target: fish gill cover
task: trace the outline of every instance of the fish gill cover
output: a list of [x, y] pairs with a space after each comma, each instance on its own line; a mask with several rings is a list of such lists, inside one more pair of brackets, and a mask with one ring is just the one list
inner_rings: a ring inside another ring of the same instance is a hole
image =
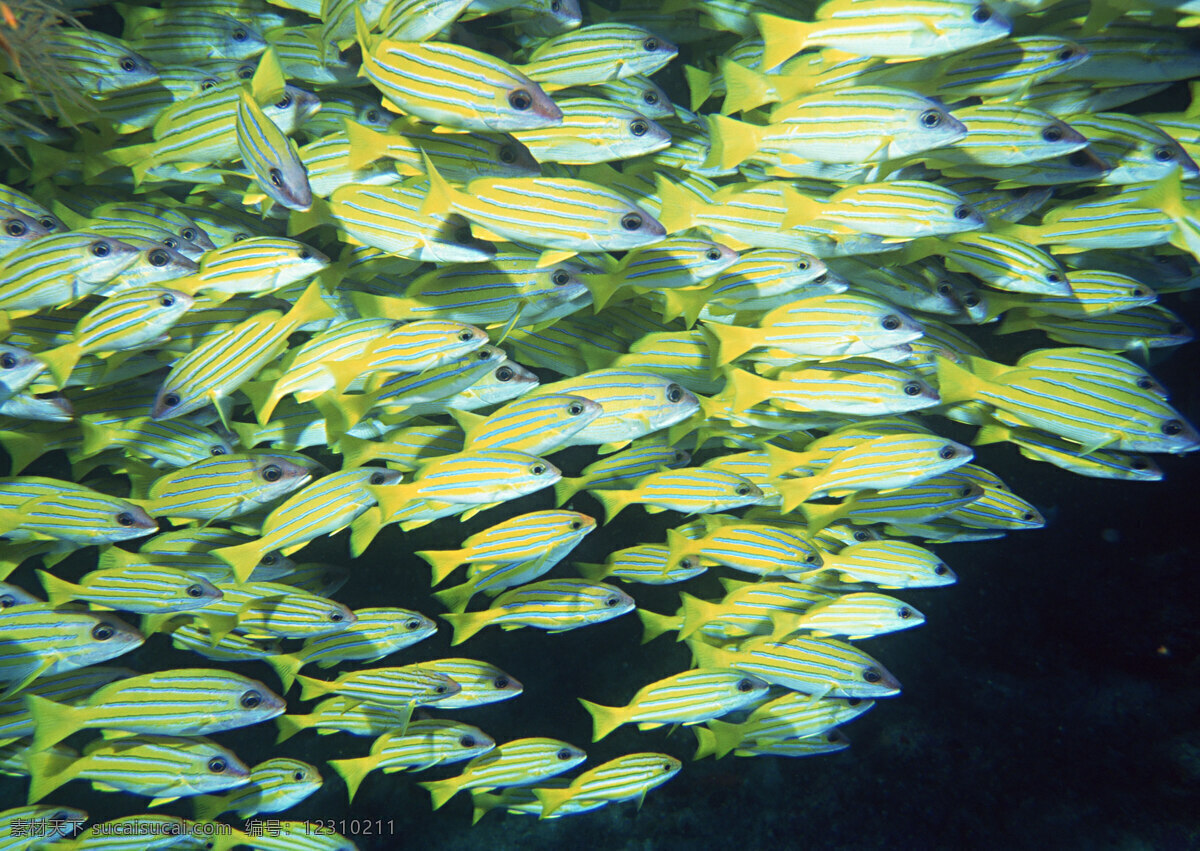
[[[0, 846], [333, 848], [460, 847], [511, 841], [548, 847], [748, 841], [720, 819], [760, 807], [753, 841], [786, 846], [816, 808], [858, 809], [876, 793], [828, 795], [834, 777], [872, 778], [885, 751], [916, 771], [954, 758], [914, 744], [944, 720], [905, 713], [901, 681], [946, 689], [944, 648], [901, 630], [956, 621], [972, 606], [946, 586], [986, 584], [1002, 569], [1028, 579], [1039, 558], [998, 539], [1044, 526], [1043, 509], [1087, 499], [1067, 474], [1086, 477], [1107, 506], [1200, 446], [1181, 399], [1146, 368], [1193, 337], [1180, 312], [1200, 270], [1200, 114], [1179, 107], [1200, 66], [1188, 4], [856, 0], [639, 3], [357, 0], [189, 0], [137, 6], [0, 2], [0, 216], [0, 439], [11, 464], [0, 490]], [[790, 759], [844, 751], [849, 723], [870, 709], [874, 746], [854, 763]], [[914, 838], [840, 823], [820, 847], [909, 846]], [[1006, 629], [1041, 637], [1046, 624], [1024, 611], [987, 612]], [[988, 846], [953, 823], [922, 836], [927, 845]], [[1196, 839], [1186, 817], [1152, 841]], [[1012, 688], [989, 696], [993, 709], [1027, 700]]]

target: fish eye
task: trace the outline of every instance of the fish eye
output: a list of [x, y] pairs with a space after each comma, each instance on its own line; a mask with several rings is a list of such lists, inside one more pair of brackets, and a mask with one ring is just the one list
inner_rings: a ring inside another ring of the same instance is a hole
[[418, 629], [420, 627], [421, 623], [420, 619], [415, 618], [411, 618], [404, 623], [405, 628], [411, 631]]
[[477, 351], [474, 356], [478, 361], [487, 361], [493, 359], [493, 353], [485, 348]]
[[277, 465], [271, 464], [264, 467], [261, 472], [261, 476], [265, 481], [273, 483], [279, 481], [282, 477], [284, 471]]
[[974, 22], [978, 24], [982, 24], [988, 21], [992, 16], [991, 10], [985, 5], [981, 4], [973, 9], [971, 17]]
[[639, 119], [630, 123], [630, 131], [633, 136], [638, 137], [644, 136], [649, 131], [649, 126], [647, 122]]
[[949, 284], [945, 283], [941, 283], [936, 287], [936, 291], [941, 295], [946, 296], [953, 294], [953, 288]]
[[385, 483], [386, 479], [383, 473], [375, 473], [370, 476], [369, 483], [373, 485], [381, 485]]
[[584, 407], [578, 403], [571, 403], [568, 407], [567, 411], [570, 415], [575, 416], [581, 415], [584, 411]]
[[1143, 377], [1138, 379], [1136, 382], [1137, 389], [1148, 390], [1154, 386], [1154, 382], [1147, 378]]
[[312, 254], [310, 250], [306, 247], [302, 248], [298, 251], [298, 258], [302, 260], [307, 260], [312, 258]]
[[172, 249], [176, 249], [180, 244], [178, 240], [173, 237], [168, 237], [162, 240], [162, 242], [166, 247]]
[[742, 679], [737, 684], [737, 689], [739, 692], [746, 693], [750, 692], [754, 690], [754, 683], [748, 679]]
[[8, 608], [13, 606], [16, 604], [16, 600], [14, 596], [10, 594], [0, 595], [0, 608]]
[[185, 240], [193, 241], [197, 238], [198, 234], [196, 230], [189, 227], [185, 227], [180, 234]]
[[816, 564], [820, 561], [818, 557], [815, 553], [811, 553], [805, 557], [805, 563], [812, 564]]
[[882, 680], [882, 676], [875, 668], [868, 668], [863, 671], [862, 676], [864, 681], [871, 683], [876, 683]]
[[509, 687], [510, 681], [508, 677], [504, 676], [499, 676], [492, 682], [495, 689], [505, 689]]
[[1036, 519], [1036, 515], [1032, 512], [1026, 512], [1022, 514], [1022, 519], [1028, 522], [1031, 522]]
[[511, 147], [506, 145], [501, 147], [499, 151], [499, 158], [502, 163], [511, 164], [515, 162], [517, 158], [515, 151]]
[[964, 220], [970, 217], [972, 211], [971, 208], [965, 205], [960, 205], [954, 209], [953, 214], [956, 219], [960, 220]]
[[750, 486], [746, 485], [738, 485], [735, 489], [735, 494], [738, 496], [748, 496], [752, 493]]
[[243, 29], [239, 28], [232, 31], [231, 36], [234, 41], [241, 42], [246, 40], [249, 34]]
[[1131, 295], [1136, 298], [1140, 298], [1148, 295], [1147, 291], [1139, 287], [1131, 289]]
[[95, 625], [91, 631], [91, 636], [98, 641], [104, 641], [115, 635], [116, 630], [112, 625], [106, 622], [102, 622]]
[[238, 67], [235, 72], [237, 77], [244, 80], [249, 79], [252, 77], [255, 71], [255, 65], [243, 64]]
[[268, 172], [268, 176], [271, 183], [276, 187], [281, 188], [284, 184], [282, 172], [279, 168], [271, 168]]
[[48, 229], [48, 230], [52, 230], [57, 227], [57, 223], [52, 219], [48, 217], [45, 217], [38, 219], [39, 224]]
[[705, 252], [705, 258], [710, 261], [718, 261], [721, 257], [721, 251], [717, 248], [714, 247], [709, 249]]
[[200, 89], [203, 91], [208, 91], [218, 86], [219, 81], [212, 78], [203, 78], [200, 83]]
[[1153, 154], [1154, 159], [1160, 162], [1167, 162], [1174, 159], [1174, 152], [1169, 148], [1165, 146], [1159, 146], [1154, 149]]
[[129, 72], [136, 70], [137, 64], [133, 57], [125, 56], [120, 58], [118, 64], [122, 71]]
[[643, 101], [650, 105], [657, 105], [659, 102], [659, 97], [656, 91], [646, 91], [643, 95]]
[[111, 254], [112, 248], [108, 242], [102, 241], [97, 241], [91, 245], [90, 250], [93, 255], [101, 258], [109, 256]]
[[333, 623], [341, 623], [345, 618], [344, 613], [338, 610], [331, 610], [328, 614], [328, 620]]
[[648, 38], [643, 41], [642, 45], [645, 51], [649, 52], [653, 52], [659, 49], [661, 43], [655, 38]]
[[181, 401], [181, 397], [173, 392], [164, 396], [162, 401], [166, 407], [171, 408], [179, 405]]
[[278, 560], [277, 556], [273, 554], [264, 555], [260, 562], [261, 565], [270, 567], [276, 564]]
[[807, 271], [810, 267], [810, 261], [806, 259], [801, 259], [796, 262], [796, 268], [800, 271]]
[[433, 688], [433, 693], [441, 695], [446, 693], [448, 687], [443, 684], [439, 684]]
[[666, 397], [669, 402], [676, 403], [680, 402], [683, 398], [684, 392], [682, 387], [677, 384], [672, 384], [668, 386], [666, 393]]
[[303, 781], [306, 777], [306, 772], [298, 770], [293, 773], [292, 777], [295, 782], [299, 782]]
[[1043, 129], [1041, 135], [1044, 141], [1052, 143], [1060, 141], [1064, 136], [1062, 129], [1056, 125], [1052, 125]]
[[210, 456], [219, 456], [227, 454], [227, 451], [225, 447], [220, 445], [214, 445], [210, 450]]
[[864, 542], [868, 541], [872, 538], [868, 532], [859, 530], [853, 533], [853, 537], [856, 542]]
[[1081, 150], [1072, 153], [1067, 157], [1067, 162], [1071, 167], [1082, 168], [1089, 164], [1089, 158], [1085, 152]]
[[973, 495], [974, 489], [972, 485], [967, 485], [959, 490], [960, 496], [965, 498]]
[[533, 99], [529, 92], [523, 89], [517, 89], [510, 93], [508, 97], [508, 101], [511, 107], [518, 111], [526, 111], [533, 105]]
[[918, 396], [921, 392], [921, 385], [916, 382], [908, 382], [902, 388], [904, 393], [909, 396]]
[[972, 308], [977, 306], [980, 304], [980, 300], [979, 296], [973, 293], [966, 294], [968, 295], [963, 296], [961, 300], [963, 305], [968, 308]]
[[606, 607], [612, 608], [617, 606], [619, 602], [618, 598], [614, 596], [611, 596], [606, 598], [604, 602]]
[[21, 221], [17, 219], [11, 219], [5, 222], [5, 231], [9, 236], [18, 237], [25, 235], [28, 230], [27, 226]]
[[677, 566], [681, 570], [685, 571], [694, 569], [698, 566], [692, 557], [685, 557], [680, 559]]
[[946, 575], [949, 571], [948, 565], [942, 563], [937, 563], [933, 568], [933, 574], [940, 576]]
[[460, 745], [465, 748], [473, 748], [476, 744], [475, 738], [469, 735], [464, 735], [459, 740]]
[[957, 453], [953, 446], [947, 445], [941, 448], [938, 452], [938, 456], [943, 460], [950, 460], [956, 457]]
[[559, 286], [566, 285], [570, 280], [570, 274], [564, 270], [559, 269], [554, 271], [551, 276], [551, 280], [554, 285]]
[[1146, 459], [1138, 457], [1131, 460], [1129, 464], [1130, 468], [1136, 471], [1144, 471], [1149, 469], [1149, 465]]
[[942, 113], [937, 110], [931, 109], [924, 112], [920, 115], [920, 122], [923, 127], [930, 129], [939, 127], [943, 121]]
[[1056, 272], [1050, 272], [1046, 274], [1045, 279], [1048, 283], [1055, 284], [1061, 283], [1063, 280], [1063, 276]]
[[884, 330], [891, 331], [898, 330], [901, 326], [901, 320], [896, 315], [887, 315], [882, 319], [880, 323]]
[[621, 218], [621, 227], [628, 231], [635, 231], [641, 228], [643, 224], [643, 217], [637, 214], [630, 213]]
[[913, 613], [910, 608], [906, 606], [901, 606], [897, 611], [897, 616], [901, 619], [910, 619]]
[[244, 708], [251, 709], [259, 706], [262, 702], [262, 694], [254, 689], [243, 694], [240, 699], [240, 705]]
[[0, 367], [7, 369], [15, 368], [18, 364], [18, 359], [11, 353], [7, 352], [0, 356]]
[[1169, 436], [1174, 436], [1183, 432], [1183, 424], [1178, 420], [1172, 419], [1163, 423], [1160, 429], [1163, 434]]
[[207, 766], [209, 771], [216, 774], [223, 773], [227, 767], [227, 763], [225, 759], [216, 757], [208, 761]]
[[583, 528], [583, 523], [577, 520], [573, 520], [570, 524], [570, 529], [573, 531], [578, 531]]
[[128, 512], [121, 512], [116, 515], [116, 521], [120, 526], [129, 527], [134, 525], [136, 521], [132, 513]]
[[378, 122], [380, 118], [380, 115], [378, 111], [374, 109], [371, 109], [366, 112], [364, 116], [368, 122], [373, 123]]
[[544, 475], [547, 471], [546, 465], [538, 463], [530, 466], [530, 472], [535, 476], [539, 476]]
[[552, 0], [549, 8], [552, 13], [556, 13], [560, 12], [561, 8], [561, 4], [560, 0]]
[[1074, 48], [1067, 46], [1060, 50], [1056, 57], [1060, 61], [1067, 61], [1075, 56]]
[[167, 265], [170, 261], [170, 255], [165, 251], [156, 249], [151, 251], [148, 256], [149, 263], [155, 267], [161, 267]]
[[515, 371], [509, 367], [504, 366], [499, 368], [495, 372], [495, 379], [501, 382], [507, 382], [511, 380], [515, 377]]
[[674, 462], [678, 464], [686, 464], [690, 459], [690, 454], [682, 450], [676, 450], [674, 454]]
[[564, 761], [571, 759], [574, 756], [571, 750], [567, 748], [563, 748], [558, 751], [556, 755], [557, 759]]
[[186, 595], [193, 598], [199, 598], [203, 596], [203, 588], [198, 584], [191, 584], [185, 590]]
[[465, 329], [459, 332], [458, 337], [459, 341], [464, 342], [470, 342], [475, 339], [475, 334], [470, 330]]

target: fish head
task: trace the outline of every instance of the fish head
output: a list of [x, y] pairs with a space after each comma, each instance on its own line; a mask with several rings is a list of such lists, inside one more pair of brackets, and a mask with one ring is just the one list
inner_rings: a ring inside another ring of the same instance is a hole
[[611, 249], [616, 250], [630, 249], [652, 244], [665, 238], [667, 231], [659, 221], [634, 204], [630, 204], [623, 209], [619, 207], [613, 211], [610, 225], [612, 238]]
[[50, 233], [49, 229], [36, 219], [17, 210], [9, 209], [0, 220], [0, 245], [5, 245], [5, 253], [14, 249], [24, 241], [33, 240]]
[[140, 537], [150, 534], [158, 529], [158, 523], [142, 508], [128, 503], [112, 516], [117, 526], [121, 531], [121, 537], [115, 540], [122, 540]]
[[538, 176], [541, 172], [540, 165], [525, 145], [513, 138], [509, 138], [497, 147], [497, 159], [499, 166], [495, 172], [498, 176], [515, 177]]
[[95, 661], [107, 660], [130, 651], [139, 646], [145, 641], [145, 637], [135, 627], [107, 614], [97, 614], [81, 620], [78, 625], [81, 629], [80, 638], [85, 647], [84, 657]]
[[508, 86], [497, 86], [495, 96], [495, 118], [486, 120], [492, 130], [499, 132], [509, 132], [515, 130], [530, 130], [556, 126], [562, 123], [563, 117], [562, 111], [553, 100], [538, 84], [521, 74], [514, 73]]
[[908, 119], [903, 131], [897, 134], [890, 147], [893, 155], [912, 154], [927, 150], [946, 146], [966, 138], [968, 131], [966, 125], [954, 116], [939, 102], [926, 98], [921, 98], [908, 113]]

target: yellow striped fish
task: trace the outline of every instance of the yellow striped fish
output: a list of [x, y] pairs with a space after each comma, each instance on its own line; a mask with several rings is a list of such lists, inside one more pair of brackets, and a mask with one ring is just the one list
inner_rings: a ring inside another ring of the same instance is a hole
[[556, 632], [569, 630], [609, 620], [634, 610], [635, 601], [622, 591], [610, 585], [574, 579], [555, 579], [531, 583], [506, 592], [495, 599], [489, 609], [483, 611], [442, 615], [454, 628], [453, 647], [465, 641], [485, 626], [495, 625], [510, 629], [526, 626]]
[[282, 714], [286, 709], [285, 701], [260, 682], [223, 670], [182, 668], [125, 678], [97, 689], [81, 705], [71, 706], [33, 695], [26, 698], [35, 719], [34, 743], [37, 750], [44, 750], [82, 729], [99, 728], [142, 734], [201, 736], [263, 722]]
[[373, 742], [368, 756], [358, 758], [329, 760], [329, 764], [345, 782], [351, 802], [359, 787], [368, 774], [376, 770], [389, 774], [410, 770], [417, 770], [472, 759], [490, 751], [497, 745], [492, 738], [476, 727], [455, 721], [435, 719], [423, 719], [412, 722], [403, 732], [386, 732]]
[[636, 723], [642, 731], [670, 724], [696, 724], [736, 710], [756, 702], [766, 695], [769, 687], [767, 682], [734, 670], [702, 667], [671, 676], [645, 686], [639, 690], [629, 704], [623, 707], [609, 707], [581, 699], [580, 702], [592, 717], [594, 726], [593, 742], [601, 740], [618, 727], [626, 723]]
[[248, 783], [222, 796], [199, 796], [194, 799], [196, 819], [201, 822], [210, 821], [225, 812], [235, 812], [239, 818], [247, 819], [257, 814], [279, 812], [295, 806], [319, 790], [324, 781], [316, 767], [299, 760], [284, 758], [272, 758], [251, 767]]
[[548, 738], [527, 738], [509, 741], [474, 759], [466, 766], [461, 774], [444, 780], [423, 782], [419, 784], [431, 793], [433, 809], [438, 809], [460, 791], [478, 788], [493, 788], [517, 785], [530, 785], [567, 771], [584, 761], [587, 757], [584, 752], [562, 741]]
[[561, 789], [536, 788], [534, 792], [542, 806], [539, 818], [549, 818], [571, 801], [604, 802], [617, 802], [636, 799], [640, 804], [648, 792], [667, 782], [678, 773], [683, 765], [676, 759], [666, 754], [654, 753], [636, 753], [618, 757], [585, 772], [572, 780], [568, 787]]

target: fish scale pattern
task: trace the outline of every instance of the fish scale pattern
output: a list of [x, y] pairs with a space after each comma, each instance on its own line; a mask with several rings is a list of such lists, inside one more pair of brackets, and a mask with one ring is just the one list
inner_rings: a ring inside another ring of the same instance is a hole
[[[301, 758], [307, 732], [374, 742], [327, 764], [349, 791], [423, 771], [434, 809], [467, 792], [477, 821], [493, 809], [553, 820], [636, 800], [688, 769], [657, 747], [677, 724], [696, 732], [695, 758], [815, 756], [848, 747], [843, 725], [902, 690], [869, 641], [925, 622], [904, 594], [958, 581], [935, 548], [1042, 527], [1043, 515], [976, 459], [973, 447], [1000, 443], [1073, 475], [1138, 482], [1163, 478], [1153, 456], [1196, 451], [1200, 436], [1143, 363], [1193, 338], [1170, 302], [1200, 281], [1200, 101], [1170, 113], [1200, 69], [1185, 7], [1127, 8], [1104, 2], [913, 0], [630, 0], [582, 12], [576, 1], [169, 0], [104, 10], [91, 30], [46, 3], [4, 3], [0, 85], [0, 441], [11, 463], [0, 498], [0, 772], [27, 780], [28, 805], [0, 812], [7, 847], [146, 848], [116, 820], [68, 806], [74, 780], [155, 806], [190, 798], [198, 822], [226, 821], [207, 847], [181, 815], [144, 815], [168, 847], [353, 849], [353, 839], [286, 817], [331, 780]], [[454, 713], [521, 697], [520, 675], [486, 661], [495, 630], [573, 631], [623, 616], [640, 617], [649, 654], [670, 634], [690, 648], [693, 667], [626, 689], [558, 697], [594, 722], [592, 751], [538, 733], [501, 743]], [[413, 553], [433, 569], [424, 615], [380, 586], [374, 608], [351, 609], [336, 598], [354, 571], [428, 525], [441, 546]], [[279, 738], [240, 756], [221, 743], [222, 733], [274, 722]], [[471, 658], [421, 652], [440, 619]], [[636, 725], [647, 751], [616, 753], [600, 742], [621, 725]], [[648, 586], [678, 586], [678, 609], [659, 613], [638, 601]], [[636, 511], [675, 517], [664, 537], [637, 541]], [[337, 534], [340, 564], [305, 562], [305, 548]], [[193, 653], [195, 667], [153, 670], [155, 647]], [[280, 689], [226, 669], [240, 662], [275, 671]], [[588, 535], [609, 555], [602, 565], [570, 560]], [[527, 510], [537, 492], [556, 495], [556, 509]], [[272, 832], [228, 821], [271, 815]], [[480, 513], [488, 523], [463, 540], [459, 527]], [[117, 667], [135, 649], [146, 671]]]

